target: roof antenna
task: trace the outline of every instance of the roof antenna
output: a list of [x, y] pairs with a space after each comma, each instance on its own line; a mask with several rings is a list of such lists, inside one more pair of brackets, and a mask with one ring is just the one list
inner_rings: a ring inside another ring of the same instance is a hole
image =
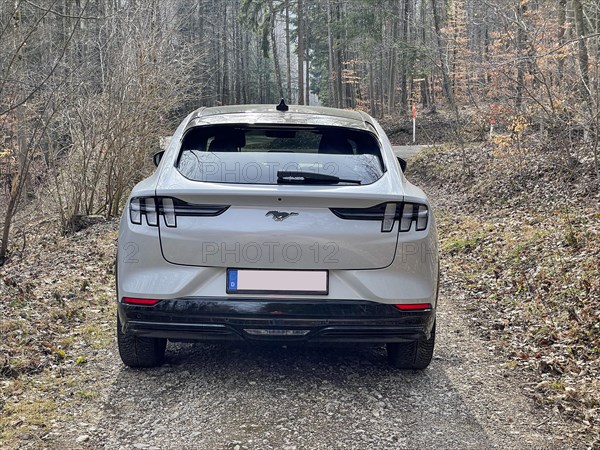
[[288, 104], [287, 106], [283, 97], [279, 104], [276, 108], [279, 112], [280, 111], [284, 112], [289, 110]]

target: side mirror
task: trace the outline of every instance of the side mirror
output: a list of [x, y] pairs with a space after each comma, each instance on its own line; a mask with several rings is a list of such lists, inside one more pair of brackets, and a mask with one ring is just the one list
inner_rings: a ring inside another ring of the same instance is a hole
[[156, 167], [160, 164], [160, 160], [161, 161], [165, 151], [163, 150], [154, 154], [152, 158], [153, 158], [153, 162]]
[[402, 172], [404, 173], [406, 172], [407, 164], [406, 160], [400, 157], [397, 157], [398, 160], [401, 167]]

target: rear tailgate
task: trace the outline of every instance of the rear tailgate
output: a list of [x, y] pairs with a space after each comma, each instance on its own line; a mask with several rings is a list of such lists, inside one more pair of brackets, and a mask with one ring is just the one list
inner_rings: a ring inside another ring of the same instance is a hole
[[[386, 267], [392, 263], [395, 255], [398, 235], [398, 224], [389, 232], [382, 232], [381, 221], [365, 220], [345, 220], [335, 215], [330, 208], [343, 207], [368, 207], [384, 202], [385, 198], [367, 198], [363, 195], [351, 195], [366, 187], [322, 187], [311, 189], [315, 192], [294, 192], [294, 187], [273, 186], [254, 189], [248, 186], [225, 186], [221, 189], [213, 184], [204, 184], [202, 191], [197, 193], [167, 191], [169, 196], [175, 197], [189, 204], [188, 212], [198, 206], [199, 214], [177, 215], [176, 227], [168, 227], [163, 219], [159, 220], [161, 245], [164, 258], [171, 263], [198, 266], [279, 269], [372, 269]], [[201, 215], [202, 205], [221, 205], [229, 207], [217, 215]]]

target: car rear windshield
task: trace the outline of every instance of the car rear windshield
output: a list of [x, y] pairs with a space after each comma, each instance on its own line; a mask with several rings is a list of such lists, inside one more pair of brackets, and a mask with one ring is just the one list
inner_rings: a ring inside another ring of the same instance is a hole
[[191, 180], [207, 182], [253, 184], [333, 184], [338, 185], [357, 184], [371, 184], [383, 175], [384, 169], [379, 142], [371, 132], [339, 127], [306, 127], [229, 125], [225, 126], [198, 126], [187, 131], [183, 138], [177, 167], [181, 174]]

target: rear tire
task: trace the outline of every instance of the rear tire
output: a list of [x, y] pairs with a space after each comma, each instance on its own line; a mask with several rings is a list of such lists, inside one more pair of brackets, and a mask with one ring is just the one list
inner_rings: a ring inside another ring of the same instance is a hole
[[164, 358], [167, 339], [142, 337], [123, 333], [121, 322], [117, 315], [117, 337], [119, 353], [124, 364], [133, 368], [148, 368], [160, 366]]
[[429, 339], [412, 342], [402, 343], [386, 343], [387, 350], [388, 364], [392, 367], [402, 369], [424, 370], [429, 365], [432, 359], [435, 343], [436, 324], [434, 323]]

